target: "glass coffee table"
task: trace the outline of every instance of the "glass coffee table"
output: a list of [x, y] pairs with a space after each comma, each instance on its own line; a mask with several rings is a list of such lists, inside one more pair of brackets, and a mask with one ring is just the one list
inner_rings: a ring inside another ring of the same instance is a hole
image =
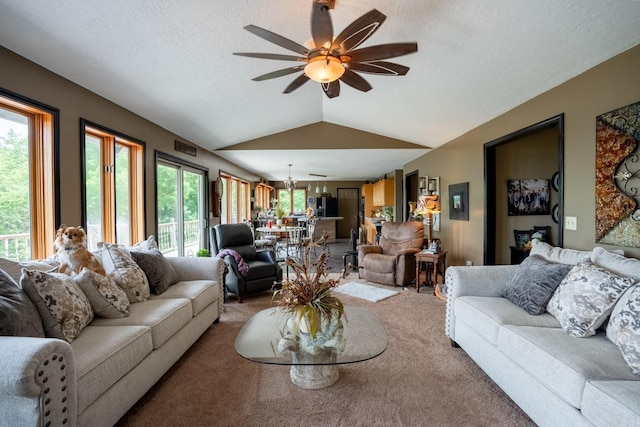
[[290, 376], [293, 383], [303, 388], [310, 389], [324, 388], [336, 382], [339, 377], [338, 365], [365, 361], [377, 357], [387, 349], [387, 337], [383, 326], [375, 315], [364, 308], [346, 306], [342, 320], [342, 328], [338, 335], [310, 353], [297, 348], [298, 342], [293, 340], [288, 331], [287, 322], [290, 316], [276, 308], [271, 308], [260, 311], [250, 318], [241, 329], [235, 341], [235, 348], [238, 354], [248, 360], [261, 363], [291, 366]]

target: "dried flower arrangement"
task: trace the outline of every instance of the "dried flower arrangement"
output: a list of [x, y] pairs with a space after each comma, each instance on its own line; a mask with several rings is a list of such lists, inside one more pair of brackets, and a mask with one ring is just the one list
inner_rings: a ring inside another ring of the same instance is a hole
[[[329, 322], [333, 319], [340, 319], [344, 312], [343, 304], [335, 295], [333, 291], [341, 279], [330, 279], [326, 272], [330, 254], [325, 235], [317, 242], [303, 242], [302, 259], [287, 258], [286, 263], [293, 271], [293, 278], [284, 280], [281, 289], [274, 291], [274, 301], [277, 296], [281, 297], [278, 303], [283, 311], [290, 314], [294, 321], [294, 328], [299, 328], [304, 321], [311, 335], [314, 339], [317, 332], [321, 327], [323, 322]], [[322, 251], [315, 261], [311, 259], [311, 249], [322, 247]]]

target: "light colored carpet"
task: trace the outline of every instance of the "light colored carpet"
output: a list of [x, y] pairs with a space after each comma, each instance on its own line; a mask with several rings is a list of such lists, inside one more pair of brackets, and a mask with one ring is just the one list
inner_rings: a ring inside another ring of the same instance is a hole
[[[375, 303], [347, 295], [340, 296], [345, 305], [367, 308], [379, 318], [388, 336], [388, 348], [379, 357], [363, 362], [339, 366], [340, 378], [332, 386], [318, 390], [305, 390], [294, 385], [289, 378], [289, 367], [256, 363], [244, 359], [235, 352], [234, 341], [240, 329], [252, 315], [272, 304], [270, 292], [247, 297], [241, 305], [234, 298], [227, 302], [220, 323], [212, 325], [174, 366], [118, 423], [118, 427], [211, 426], [345, 427], [368, 426], [528, 426], [536, 426], [484, 373], [461, 348], [453, 348], [444, 333], [445, 303], [428, 292], [417, 293], [410, 288], [394, 297]], [[367, 283], [352, 272], [343, 282]], [[375, 285], [384, 289], [401, 290], [390, 286]]]
[[398, 294], [398, 291], [394, 291], [392, 290], [379, 288], [372, 285], [353, 282], [348, 282], [350, 283], [341, 284], [334, 289], [335, 292], [367, 300], [373, 302], [377, 302]]

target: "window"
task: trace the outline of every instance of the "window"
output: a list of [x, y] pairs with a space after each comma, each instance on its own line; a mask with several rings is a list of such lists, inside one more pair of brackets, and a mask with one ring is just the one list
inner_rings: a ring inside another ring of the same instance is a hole
[[299, 214], [305, 212], [306, 208], [306, 189], [297, 189], [290, 191], [283, 189], [278, 189], [278, 200], [280, 205], [284, 208], [286, 212]]
[[206, 248], [206, 215], [207, 211], [206, 200], [208, 178], [207, 174], [208, 170], [165, 154], [156, 152], [156, 193], [158, 242], [159, 248], [166, 256], [195, 256], [200, 249]]
[[95, 250], [99, 241], [106, 241], [126, 245], [130, 245], [145, 238], [144, 201], [144, 148], [142, 142], [83, 120], [81, 124], [84, 136], [83, 153], [83, 219], [87, 233], [87, 246]]
[[269, 210], [271, 207], [271, 193], [274, 189], [273, 187], [262, 184], [257, 184], [255, 188], [255, 207], [264, 210]]
[[56, 165], [58, 111], [45, 105], [0, 90], [0, 190], [0, 256], [18, 261], [49, 257], [54, 251], [55, 228], [57, 219], [55, 184], [57, 180]]
[[248, 182], [239, 178], [224, 174], [220, 174], [223, 184], [223, 189], [221, 215], [221, 223], [241, 223], [251, 219], [250, 208], [250, 186]]

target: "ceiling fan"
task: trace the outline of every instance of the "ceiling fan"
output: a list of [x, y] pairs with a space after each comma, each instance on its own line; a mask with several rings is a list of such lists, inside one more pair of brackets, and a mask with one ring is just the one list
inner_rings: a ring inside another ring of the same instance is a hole
[[379, 28], [387, 17], [375, 8], [354, 21], [343, 30], [337, 37], [333, 38], [333, 27], [329, 11], [334, 8], [335, 0], [313, 0], [311, 26], [313, 48], [308, 48], [289, 39], [254, 25], [244, 26], [246, 30], [270, 42], [296, 53], [301, 56], [264, 53], [233, 53], [237, 55], [255, 58], [302, 62], [303, 64], [275, 71], [253, 78], [254, 82], [275, 78], [302, 71], [304, 72], [294, 80], [285, 88], [284, 93], [289, 93], [300, 87], [310, 79], [320, 83], [325, 94], [331, 99], [340, 95], [340, 81], [358, 90], [366, 92], [373, 88], [358, 72], [380, 75], [404, 75], [409, 71], [409, 67], [381, 60], [413, 53], [418, 50], [417, 42], [396, 43], [377, 45], [356, 49]]

